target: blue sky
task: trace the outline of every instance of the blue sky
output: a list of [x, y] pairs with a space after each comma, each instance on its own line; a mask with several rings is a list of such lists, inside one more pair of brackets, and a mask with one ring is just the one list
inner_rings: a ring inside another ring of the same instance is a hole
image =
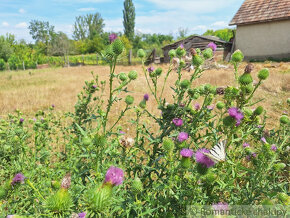
[[[49, 21], [50, 24], [55, 26], [55, 31], [62, 31], [71, 36], [73, 29], [73, 25], [76, 16], [99, 12], [105, 21], [105, 31], [123, 31], [122, 16], [123, 4], [123, 0], [0, 0], [0, 35], [6, 34], [7, 32], [15, 34], [17, 39], [24, 39], [28, 41], [32, 41], [28, 29], [29, 21], [35, 19], [43, 21]], [[133, 0], [136, 9], [136, 22], [135, 26], [136, 32], [149, 33], [157, 33], [177, 35], [179, 28], [188, 28], [188, 34], [196, 33], [201, 34], [208, 29], [216, 29], [225, 28], [241, 5], [244, 0]]]

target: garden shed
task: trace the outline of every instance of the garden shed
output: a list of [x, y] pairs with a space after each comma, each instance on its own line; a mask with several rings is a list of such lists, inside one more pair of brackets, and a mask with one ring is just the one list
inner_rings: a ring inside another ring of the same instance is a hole
[[263, 60], [271, 58], [274, 59], [284, 59], [282, 58], [290, 59], [290, 0], [245, 0], [231, 21], [229, 25], [236, 25], [237, 29], [234, 44], [235, 49], [240, 49], [244, 54], [246, 60]]
[[169, 58], [168, 53], [171, 49], [175, 49], [178, 47], [182, 44], [183, 44], [185, 49], [189, 52], [190, 48], [200, 48], [201, 50], [205, 49], [207, 45], [211, 42], [214, 42], [217, 46], [217, 55], [222, 55], [224, 59], [230, 51], [232, 43], [227, 42], [222, 40], [217, 37], [213, 36], [206, 36], [194, 35], [189, 37], [175, 42], [171, 44], [167, 45], [162, 48], [164, 56], [164, 62], [167, 63], [170, 61], [170, 56]]

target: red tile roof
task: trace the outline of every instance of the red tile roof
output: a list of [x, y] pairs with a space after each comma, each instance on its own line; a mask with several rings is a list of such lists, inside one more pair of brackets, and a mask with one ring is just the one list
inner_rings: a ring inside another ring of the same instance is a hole
[[255, 23], [265, 22], [277, 20], [285, 20], [290, 19], [290, 0], [245, 0], [244, 2], [234, 17], [231, 21], [229, 25], [241, 25]]

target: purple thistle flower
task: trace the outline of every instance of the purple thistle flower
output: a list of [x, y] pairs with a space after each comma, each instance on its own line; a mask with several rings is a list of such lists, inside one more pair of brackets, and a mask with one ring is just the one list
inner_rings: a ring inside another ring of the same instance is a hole
[[96, 85], [93, 85], [92, 88], [95, 89], [96, 89]]
[[26, 177], [21, 173], [17, 173], [12, 180], [11, 185], [14, 185], [16, 183], [22, 183], [23, 184]]
[[211, 42], [207, 45], [207, 47], [212, 49], [214, 53], [216, 51], [217, 47], [217, 45], [215, 43]]
[[56, 106], [53, 104], [50, 106], [53, 108]]
[[271, 150], [276, 151], [277, 149], [276, 145], [274, 144], [272, 144], [271, 149]]
[[225, 212], [229, 210], [229, 205], [227, 203], [223, 202], [218, 202], [220, 203], [214, 204], [212, 206], [214, 210], [224, 211]]
[[180, 46], [181, 49], [184, 49], [184, 45], [182, 43]]
[[210, 159], [210, 158], [203, 154], [205, 153], [209, 153], [209, 150], [208, 150], [204, 148], [201, 149], [197, 150], [197, 152], [195, 154], [196, 162], [200, 163], [200, 164], [204, 165], [208, 168], [214, 165], [216, 163]]
[[250, 147], [250, 144], [248, 143], [244, 143], [243, 146], [244, 148], [249, 147]]
[[113, 42], [118, 38], [116, 34], [113, 33], [109, 35], [109, 40], [111, 44]]
[[195, 110], [199, 110], [200, 108], [200, 104], [198, 103], [196, 103], [194, 107], [195, 107]]
[[239, 109], [235, 107], [231, 107], [233, 108], [229, 108], [228, 111], [229, 115], [234, 118], [235, 118], [236, 122], [236, 126], [239, 126], [241, 122], [241, 121], [244, 117], [243, 113], [239, 111]]
[[262, 142], [267, 143], [266, 139], [264, 138], [266, 137], [262, 137], [261, 140]]
[[188, 139], [189, 136], [188, 133], [184, 132], [180, 132], [178, 136], [178, 141], [181, 142], [182, 142]]
[[183, 120], [179, 118], [174, 118], [172, 121], [176, 127], [177, 125], [178, 127], [183, 125]]
[[149, 94], [145, 94], [144, 96], [144, 100], [147, 101], [149, 100]]
[[86, 214], [87, 213], [83, 212], [78, 214], [79, 218], [85, 218]]
[[231, 108], [230, 109], [229, 107], [228, 112], [230, 116], [235, 118], [238, 112], [238, 108], [234, 107]]
[[214, 105], [210, 105], [206, 107], [208, 108], [207, 109], [209, 110], [213, 110], [215, 106]]
[[33, 118], [33, 121], [36, 122], [38, 120], [35, 118]]
[[152, 66], [148, 68], [147, 67], [147, 71], [150, 73], [152, 73], [154, 71], [154, 67]]
[[256, 158], [257, 154], [256, 153], [252, 153], [252, 157], [255, 158]]
[[182, 157], [191, 158], [193, 154], [193, 151], [190, 149], [185, 148], [181, 150], [180, 153], [180, 154]]
[[251, 155], [247, 155], [246, 158], [249, 162], [251, 158]]
[[22, 118], [21, 117], [19, 122], [22, 123], [24, 122], [24, 119]]
[[121, 134], [125, 134], [125, 132], [120, 130], [119, 133]]
[[107, 183], [111, 183], [113, 185], [118, 186], [116, 185], [121, 185], [123, 182], [124, 177], [124, 173], [122, 169], [112, 166], [107, 170], [107, 172], [105, 178], [105, 182]]
[[262, 126], [261, 125], [257, 125], [257, 128], [262, 128]]

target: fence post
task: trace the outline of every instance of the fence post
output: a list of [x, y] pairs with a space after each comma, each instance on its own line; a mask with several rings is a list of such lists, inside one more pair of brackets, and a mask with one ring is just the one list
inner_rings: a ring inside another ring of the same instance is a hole
[[85, 65], [84, 59], [84, 55], [82, 54], [83, 65]]
[[25, 70], [25, 65], [23, 60], [23, 70]]
[[132, 63], [132, 49], [129, 50], [128, 61], [129, 65], [133, 64]]
[[10, 72], [10, 67], [8, 61], [7, 63], [7, 67]]
[[99, 59], [98, 54], [96, 54], [96, 58], [97, 66], [99, 63]]

